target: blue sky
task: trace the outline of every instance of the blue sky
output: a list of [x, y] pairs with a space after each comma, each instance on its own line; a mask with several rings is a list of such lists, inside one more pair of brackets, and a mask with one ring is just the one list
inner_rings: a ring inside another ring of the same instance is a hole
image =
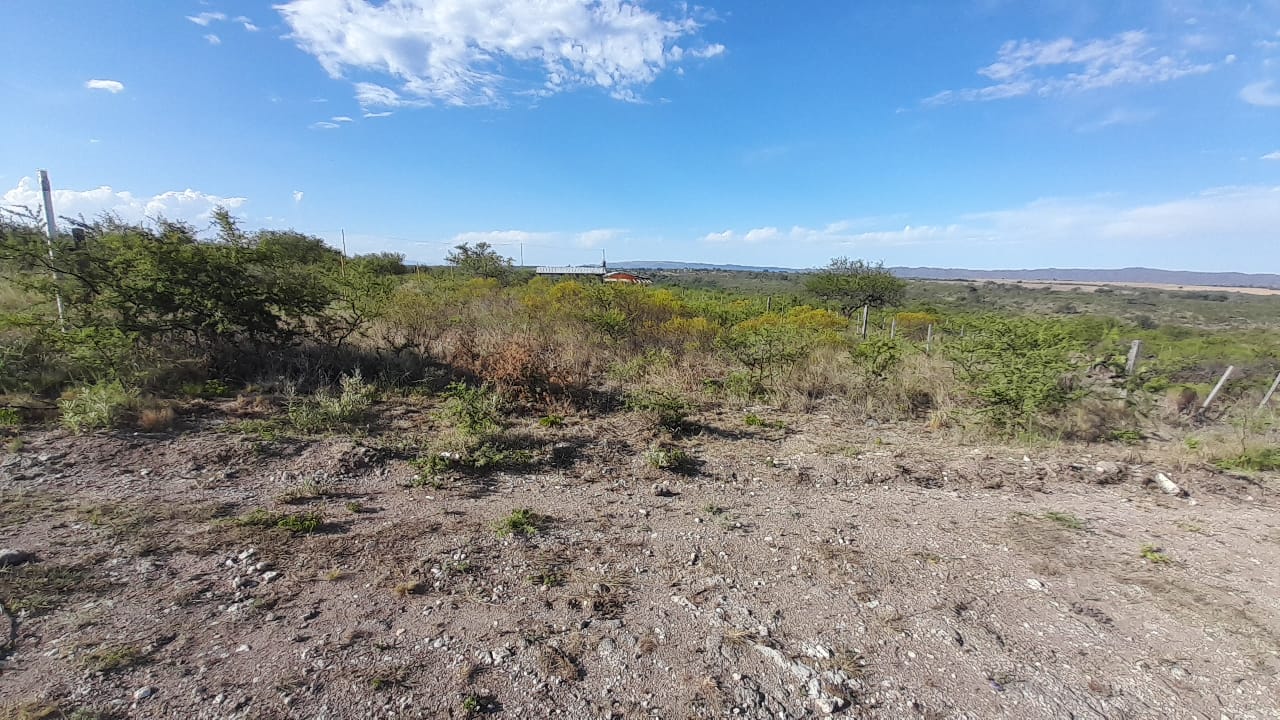
[[0, 115], [0, 203], [35, 204], [35, 168], [50, 170], [59, 213], [90, 216], [109, 209], [133, 220], [161, 215], [207, 226], [210, 207], [224, 203], [250, 227], [290, 227], [338, 242], [344, 229], [349, 252], [399, 251], [412, 260], [438, 261], [455, 242], [486, 240], [533, 265], [642, 258], [808, 267], [842, 254], [891, 264], [985, 268], [1150, 266], [1180, 269], [1280, 272], [1280, 1], [975, 0], [854, 2], [737, 0], [696, 5], [655, 0], [139, 0], [128, 3], [43, 0], [0, 3], [0, 92], [10, 111]]

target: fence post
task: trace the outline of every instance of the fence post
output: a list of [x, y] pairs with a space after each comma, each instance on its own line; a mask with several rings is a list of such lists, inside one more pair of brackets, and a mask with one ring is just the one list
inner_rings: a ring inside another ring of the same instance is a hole
[[861, 329], [860, 331], [861, 337], [865, 339], [867, 336], [869, 305], [864, 305], [862, 309]]
[[1202, 405], [1200, 409], [1202, 413], [1208, 409], [1219, 393], [1234, 370], [1234, 366], [1229, 366]]
[[894, 316], [891, 321], [889, 336], [891, 340], [895, 338], [896, 334], [896, 316]]
[[1132, 341], [1127, 360], [1125, 371], [1126, 376], [1130, 376], [1133, 374], [1139, 354], [1141, 350], [1142, 343], [1141, 339]]
[[1280, 385], [1280, 374], [1278, 374], [1275, 380], [1259, 405], [1259, 410], [1267, 406], [1272, 396]]
[[926, 354], [930, 354], [931, 350], [931, 346], [933, 337], [933, 324], [929, 324], [927, 328], [926, 343]]

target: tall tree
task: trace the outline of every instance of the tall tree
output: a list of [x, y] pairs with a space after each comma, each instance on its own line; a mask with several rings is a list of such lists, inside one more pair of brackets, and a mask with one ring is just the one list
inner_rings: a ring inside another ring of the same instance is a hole
[[904, 298], [906, 283], [884, 268], [882, 263], [870, 264], [860, 260], [851, 260], [845, 256], [832, 259], [827, 267], [810, 275], [805, 281], [806, 289], [826, 302], [837, 305], [843, 314], [850, 317], [859, 308], [866, 306], [877, 308], [899, 305]]
[[501, 256], [488, 242], [477, 242], [474, 247], [466, 243], [458, 244], [446, 257], [446, 262], [468, 275], [503, 280], [509, 277], [512, 265], [512, 259]]

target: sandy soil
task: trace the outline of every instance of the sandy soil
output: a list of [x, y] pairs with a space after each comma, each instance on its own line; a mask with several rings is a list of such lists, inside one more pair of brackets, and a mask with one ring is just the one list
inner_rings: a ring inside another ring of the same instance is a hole
[[[0, 594], [13, 629], [0, 668], [0, 717], [274, 718], [461, 717], [668, 718], [728, 717], [988, 718], [1274, 718], [1280, 715], [1280, 521], [1272, 478], [1246, 479], [1161, 461], [1159, 450], [1100, 446], [1033, 449], [965, 446], [913, 426], [865, 425], [860, 418], [817, 415], [785, 417], [786, 429], [748, 428], [737, 414], [707, 415], [680, 443], [699, 463], [688, 475], [653, 469], [642, 457], [654, 436], [628, 416], [570, 421], [560, 429], [528, 428], [557, 460], [535, 472], [459, 478], [438, 488], [411, 488], [406, 437], [431, 431], [429, 414], [410, 408], [383, 408], [395, 425], [367, 437], [264, 441], [219, 431], [213, 416], [180, 433], [70, 436], [57, 430], [27, 434], [24, 447], [0, 461], [0, 546], [34, 553], [35, 561], [0, 570]], [[324, 525], [314, 534], [238, 526], [232, 520], [258, 509], [323, 513]], [[518, 507], [536, 512], [537, 533], [501, 537], [494, 525]], [[1190, 495], [1170, 495], [1148, 482], [1162, 471]]]

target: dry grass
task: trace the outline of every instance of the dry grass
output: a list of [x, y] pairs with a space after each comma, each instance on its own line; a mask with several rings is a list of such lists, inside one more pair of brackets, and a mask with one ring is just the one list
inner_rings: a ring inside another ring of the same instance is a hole
[[138, 414], [137, 427], [144, 432], [161, 432], [170, 429], [175, 423], [177, 416], [173, 407], [166, 405], [165, 406], [145, 408]]

